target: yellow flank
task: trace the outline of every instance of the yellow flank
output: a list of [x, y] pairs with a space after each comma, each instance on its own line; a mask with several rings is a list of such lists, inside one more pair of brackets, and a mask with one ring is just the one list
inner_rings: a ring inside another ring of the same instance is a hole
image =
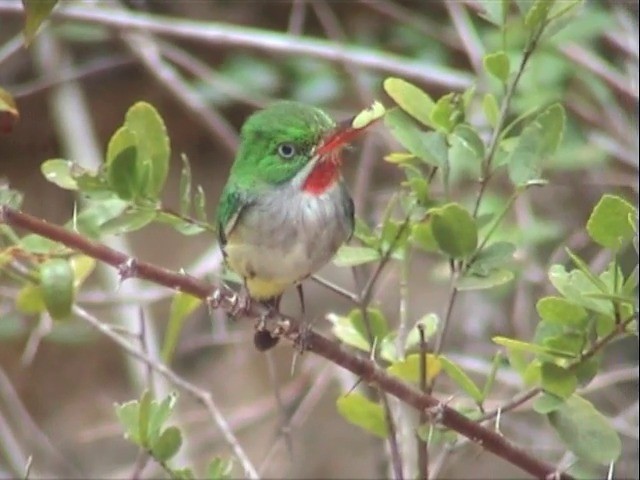
[[281, 295], [290, 284], [284, 284], [270, 280], [265, 280], [253, 277], [253, 279], [247, 279], [247, 287], [252, 298], [256, 300], [264, 300]]

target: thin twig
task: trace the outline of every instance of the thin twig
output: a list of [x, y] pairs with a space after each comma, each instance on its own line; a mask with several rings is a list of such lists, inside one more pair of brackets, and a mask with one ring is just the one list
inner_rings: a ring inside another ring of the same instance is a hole
[[[420, 387], [421, 391], [426, 393], [428, 388], [428, 383], [427, 378], [428, 374], [427, 355], [427, 345], [425, 335], [425, 329], [423, 324], [419, 322], [418, 327], [420, 338]], [[427, 441], [423, 440], [419, 435], [416, 435], [417, 439], [418, 463], [419, 478], [426, 480], [429, 478], [429, 466], [428, 445]], [[419, 415], [419, 423], [421, 426], [427, 424], [428, 420], [428, 416], [426, 411], [421, 411]]]
[[[53, 20], [75, 21], [100, 25], [121, 30], [141, 30], [156, 34], [201, 41], [212, 44], [240, 46], [290, 55], [303, 55], [320, 58], [330, 61], [348, 62], [361, 67], [390, 72], [404, 77], [417, 79], [432, 85], [438, 85], [451, 90], [463, 90], [472, 84], [473, 78], [466, 72], [438, 66], [423, 59], [417, 60], [390, 54], [367, 48], [352, 46], [338, 45], [334, 42], [307, 37], [298, 36], [293, 42], [291, 35], [244, 26], [182, 19], [138, 12], [109, 10], [90, 6], [62, 4], [52, 12]], [[0, 5], [0, 12], [23, 15], [23, 7], [19, 1], [2, 1]]]

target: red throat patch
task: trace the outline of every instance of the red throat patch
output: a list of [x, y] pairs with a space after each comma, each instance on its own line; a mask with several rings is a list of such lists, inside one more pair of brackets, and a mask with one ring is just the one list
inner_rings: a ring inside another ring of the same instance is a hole
[[327, 158], [319, 160], [305, 180], [302, 190], [313, 195], [320, 195], [326, 191], [339, 177], [340, 162], [339, 158]]

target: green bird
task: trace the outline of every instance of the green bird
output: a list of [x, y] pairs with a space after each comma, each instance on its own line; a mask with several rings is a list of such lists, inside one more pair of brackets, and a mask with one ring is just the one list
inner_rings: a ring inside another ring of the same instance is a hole
[[366, 127], [349, 121], [338, 125], [321, 109], [291, 101], [283, 101], [274, 104], [250, 116], [241, 128], [240, 145], [227, 182], [222, 192], [217, 213], [217, 221], [219, 240], [227, 266], [243, 278], [245, 287], [251, 299], [269, 303], [277, 309], [283, 292], [292, 285], [296, 285], [328, 263], [341, 245], [351, 237], [354, 227], [354, 205], [340, 172], [342, 162], [341, 149]]

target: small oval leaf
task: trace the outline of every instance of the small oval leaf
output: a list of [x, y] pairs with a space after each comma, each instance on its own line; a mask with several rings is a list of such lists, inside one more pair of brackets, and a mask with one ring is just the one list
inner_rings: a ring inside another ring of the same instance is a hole
[[52, 259], [43, 263], [40, 267], [40, 284], [45, 305], [52, 318], [59, 320], [66, 318], [70, 315], [74, 299], [74, 272], [68, 260], [64, 259]]

